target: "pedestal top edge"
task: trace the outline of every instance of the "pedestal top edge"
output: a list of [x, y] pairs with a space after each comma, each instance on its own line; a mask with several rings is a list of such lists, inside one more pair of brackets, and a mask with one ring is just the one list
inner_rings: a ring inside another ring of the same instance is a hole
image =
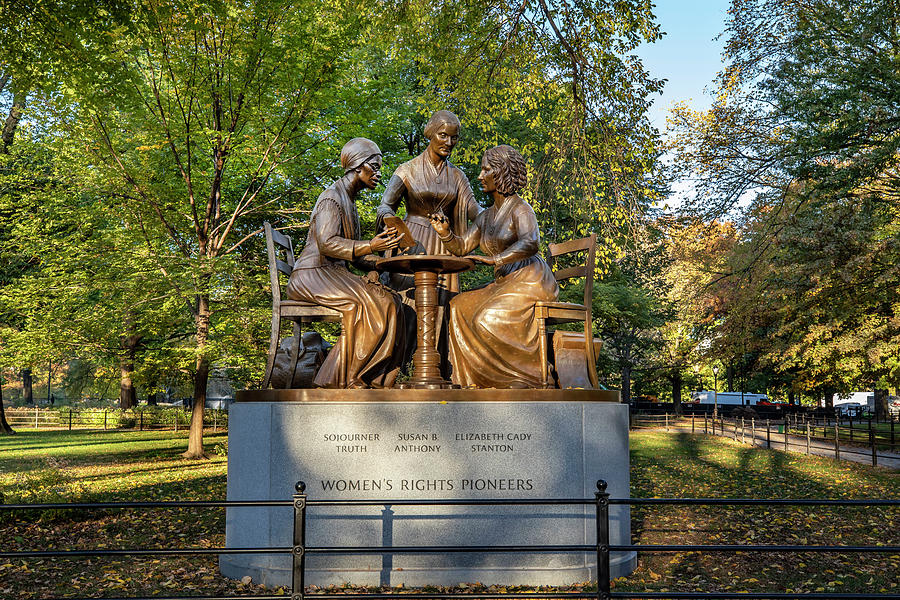
[[275, 389], [237, 391], [235, 402], [405, 402], [448, 403], [471, 402], [597, 402], [620, 403], [620, 394], [618, 390], [571, 389], [448, 389], [441, 390], [423, 389], [357, 389], [353, 390], [313, 388], [309, 389], [273, 390]]

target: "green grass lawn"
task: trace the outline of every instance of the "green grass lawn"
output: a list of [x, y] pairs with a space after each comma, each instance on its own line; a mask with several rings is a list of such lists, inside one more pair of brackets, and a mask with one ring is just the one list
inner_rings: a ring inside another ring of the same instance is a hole
[[[10, 437], [0, 437], [0, 489], [5, 501], [190, 500], [225, 499], [226, 459], [213, 451], [224, 446], [226, 435], [208, 433], [205, 439], [210, 461], [188, 461], [179, 456], [186, 447], [186, 432], [82, 431], [25, 431]], [[867, 466], [750, 447], [710, 436], [641, 431], [631, 434], [632, 496], [638, 497], [869, 498], [900, 498], [900, 473]], [[863, 555], [807, 554], [795, 555], [685, 553], [641, 555], [639, 568], [631, 575], [615, 582], [616, 590], [856, 592], [900, 592], [900, 556], [893, 554]], [[632, 530], [634, 543], [875, 544], [900, 545], [900, 509], [749, 507], [663, 507], [632, 509]], [[0, 598], [42, 598], [51, 596], [230, 595], [263, 594], [262, 588], [225, 579], [218, 574], [214, 557], [143, 558], [0, 561]], [[96, 548], [211, 547], [224, 545], [224, 511], [220, 509], [170, 509], [142, 511], [111, 510], [89, 516], [77, 514], [27, 515], [18, 520], [0, 516], [0, 539], [8, 550]]]
[[[642, 430], [631, 435], [632, 497], [710, 497], [872, 499], [900, 497], [900, 473], [859, 464], [751, 447], [719, 437]], [[642, 555], [640, 568], [627, 579], [617, 582], [619, 590], [665, 589], [675, 591], [770, 591], [867, 593], [900, 591], [900, 554], [796, 554], [720, 553], [704, 555], [690, 553]], [[672, 506], [632, 509], [632, 533], [635, 544], [688, 543], [719, 544], [900, 545], [900, 508], [742, 507]]]

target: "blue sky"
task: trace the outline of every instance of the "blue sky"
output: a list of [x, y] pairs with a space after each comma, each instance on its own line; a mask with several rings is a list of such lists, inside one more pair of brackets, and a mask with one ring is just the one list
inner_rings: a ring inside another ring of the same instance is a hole
[[713, 40], [724, 30], [729, 0], [658, 0], [654, 12], [665, 36], [657, 43], [640, 47], [637, 52], [652, 76], [668, 79], [662, 96], [656, 96], [649, 115], [653, 123], [660, 131], [664, 131], [666, 114], [674, 103], [684, 101], [696, 109], [708, 108], [711, 98], [704, 93], [704, 88], [710, 87], [716, 74], [721, 68], [722, 40]]

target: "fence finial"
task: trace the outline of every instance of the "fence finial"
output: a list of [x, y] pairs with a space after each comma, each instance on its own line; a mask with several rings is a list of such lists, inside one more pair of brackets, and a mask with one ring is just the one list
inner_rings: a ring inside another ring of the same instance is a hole
[[301, 480], [295, 484], [295, 490], [299, 493], [301, 494], [305, 492], [306, 486], [305, 482]]
[[605, 492], [608, 485], [606, 481], [602, 479], [598, 479], [596, 485], [598, 491], [602, 493]]

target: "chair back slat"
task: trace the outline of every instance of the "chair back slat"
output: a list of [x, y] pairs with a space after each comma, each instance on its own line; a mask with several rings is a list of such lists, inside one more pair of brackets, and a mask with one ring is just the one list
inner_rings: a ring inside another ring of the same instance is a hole
[[549, 244], [549, 263], [552, 269], [556, 262], [556, 258], [566, 254], [584, 251], [585, 255], [583, 264], [554, 270], [555, 280], [560, 281], [576, 277], [585, 277], [584, 295], [583, 304], [589, 311], [592, 301], [592, 296], [595, 264], [596, 258], [596, 234], [582, 238], [558, 243]]
[[285, 249], [291, 256], [293, 259], [293, 250], [292, 243], [291, 239], [273, 228], [271, 229], [273, 242], [279, 246]]
[[549, 244], [549, 252], [553, 257], [574, 252], [589, 250], [592, 244], [595, 243], [596, 234], [591, 234], [593, 235], [583, 238], [557, 243]]
[[555, 281], [561, 281], [576, 277], [585, 277], [587, 271], [584, 265], [560, 269], [554, 272]]
[[293, 269], [291, 265], [286, 262], [279, 259], [276, 259], [275, 263], [278, 271], [290, 277]]
[[[294, 259], [292, 244], [290, 238], [275, 230], [269, 222], [264, 222], [264, 229], [266, 237], [266, 244], [273, 300], [276, 305], [282, 301], [282, 286], [279, 276], [279, 272], [283, 273], [289, 277], [293, 269]], [[285, 260], [281, 259], [279, 255], [283, 253]]]

